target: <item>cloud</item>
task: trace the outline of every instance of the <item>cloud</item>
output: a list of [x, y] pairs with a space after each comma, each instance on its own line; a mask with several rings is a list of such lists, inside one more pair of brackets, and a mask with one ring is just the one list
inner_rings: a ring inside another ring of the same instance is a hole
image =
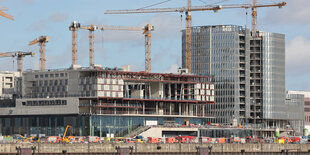
[[36, 31], [36, 32], [38, 31], [45, 30], [49, 28], [48, 26], [49, 24], [46, 20], [42, 19], [41, 20], [34, 22], [28, 26], [29, 27], [25, 30]]
[[177, 71], [179, 67], [179, 65], [177, 64], [171, 64], [173, 65], [169, 66], [169, 68], [168, 68], [163, 72], [166, 73], [177, 73]]
[[280, 10], [270, 9], [267, 13], [265, 17], [265, 21], [274, 24], [274, 23], [287, 24], [310, 24], [310, 11], [309, 7], [310, 5], [310, 1], [308, 0], [287, 0], [287, 6], [285, 6], [281, 9]]
[[23, 3], [29, 5], [30, 5], [34, 4], [34, 1], [36, 0], [22, 0]]
[[61, 13], [57, 12], [58, 13], [54, 13], [50, 15], [49, 15], [48, 19], [53, 22], [63, 22], [67, 20], [69, 16], [67, 16], [69, 15], [65, 13]]
[[287, 71], [294, 74], [297, 73], [301, 74], [306, 73], [310, 71], [309, 67], [310, 65], [310, 38], [306, 38], [302, 36], [298, 36], [289, 41], [286, 47], [287, 52], [286, 55], [286, 59]]

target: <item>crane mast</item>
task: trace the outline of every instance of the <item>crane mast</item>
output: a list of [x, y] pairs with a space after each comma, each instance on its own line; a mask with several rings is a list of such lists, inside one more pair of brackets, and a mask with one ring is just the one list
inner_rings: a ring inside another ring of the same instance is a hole
[[[252, 36], [256, 36], [257, 26], [257, 8], [256, 7], [252, 7], [252, 19], [251, 23], [252, 21], [251, 26], [251, 32]], [[251, 5], [256, 6], [257, 4], [257, 0], [253, 0], [253, 4]]]
[[44, 71], [46, 68], [46, 56], [45, 52], [46, 54], [45, 49], [46, 44], [49, 40], [49, 37], [47, 36], [41, 36], [39, 37], [34, 40], [30, 42], [29, 41], [29, 45], [33, 45], [38, 43], [39, 45], [39, 70]]
[[154, 29], [153, 26], [152, 26], [149, 24], [147, 24], [144, 29], [145, 29], [143, 33], [145, 34], [145, 71], [149, 73], [150, 73], [152, 68], [151, 64], [152, 66], [151, 55], [151, 31], [155, 30]]
[[257, 4], [257, 0], [253, 0], [253, 4], [248, 4], [226, 5], [217, 5], [195, 6], [191, 6], [191, 0], [187, 0], [187, 7], [175, 8], [162, 8], [142, 9], [138, 9], [116, 10], [108, 10], [104, 13], [107, 14], [125, 14], [146, 13], [152, 13], [173, 12], [185, 12], [186, 17], [185, 38], [185, 68], [187, 68], [191, 73], [191, 37], [192, 33], [191, 29], [192, 21], [191, 15], [191, 11], [201, 11], [212, 10], [216, 12], [221, 9], [240, 8], [246, 8], [244, 9], [252, 8], [253, 12], [252, 14], [252, 18], [256, 17], [252, 21], [252, 31], [256, 31], [256, 20], [257, 17], [256, 12], [256, 8], [261, 7], [272, 7], [276, 6], [281, 7], [286, 5], [286, 2], [270, 4], [263, 4], [259, 5]]
[[77, 47], [78, 41], [78, 34], [77, 32], [80, 27], [80, 23], [78, 23], [75, 21], [69, 26], [69, 30], [72, 31], [72, 66], [77, 65], [78, 57], [77, 53], [78, 51], [78, 45]]
[[185, 12], [186, 16], [186, 20], [185, 37], [185, 68], [189, 69], [188, 70], [188, 72], [191, 72], [191, 48], [192, 32], [192, 28], [191, 30], [192, 24], [191, 13], [190, 8], [191, 10], [191, 0], [188, 0], [188, 10], [189, 11]]
[[94, 66], [94, 31], [98, 29], [98, 27], [94, 25], [92, 25], [88, 27], [79, 27], [83, 29], [89, 30], [89, 66]]

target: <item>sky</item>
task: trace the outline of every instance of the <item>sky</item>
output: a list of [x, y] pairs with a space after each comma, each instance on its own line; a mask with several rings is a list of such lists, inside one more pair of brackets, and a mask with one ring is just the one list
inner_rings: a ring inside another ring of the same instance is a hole
[[[83, 26], [94, 24], [99, 25], [136, 26], [142, 27], [147, 24], [154, 25], [155, 30], [152, 33], [152, 72], [175, 72], [181, 65], [181, 31], [185, 26], [184, 14], [176, 12], [168, 13], [142, 14], [127, 14], [115, 15], [103, 14], [107, 10], [134, 9], [144, 8], [157, 3], [166, 2], [149, 8], [174, 8], [186, 6], [187, 2], [186, 0], [101, 0], [0, 0], [0, 8], [5, 7], [9, 10], [4, 12], [13, 16], [16, 20], [12, 21], [0, 16], [0, 52], [25, 51], [32, 51], [37, 54], [33, 57], [24, 57], [24, 70], [31, 69], [38, 69], [39, 58], [38, 45], [29, 46], [28, 43], [41, 35], [45, 35], [50, 37], [50, 41], [46, 44], [46, 68], [51, 69], [68, 68], [71, 64], [72, 38], [72, 34], [68, 27], [73, 21], [77, 21]], [[297, 90], [310, 91], [310, 8], [310, 0], [286, 0], [287, 5], [281, 9], [275, 7], [258, 9], [258, 29], [267, 32], [281, 33], [286, 35], [286, 90]], [[105, 31], [103, 32], [99, 30], [95, 32], [95, 64], [100, 64], [104, 67], [120, 67], [123, 65], [130, 65], [132, 71], [140, 71], [144, 70], [144, 37], [142, 32], [116, 31]], [[192, 26], [228, 24], [239, 25], [250, 27], [251, 18], [250, 17], [251, 10], [245, 9], [226, 9], [216, 12], [210, 11], [192, 12]], [[78, 31], [78, 64], [87, 67], [89, 63], [88, 54], [89, 50], [88, 31], [83, 29]], [[200, 6], [208, 4], [238, 4], [251, 3], [251, 0], [192, 0], [192, 6]], [[16, 60], [10, 58], [1, 58], [0, 63], [0, 70], [16, 70]], [[267, 4], [281, 2], [281, 0], [258, 0], [258, 4]]]

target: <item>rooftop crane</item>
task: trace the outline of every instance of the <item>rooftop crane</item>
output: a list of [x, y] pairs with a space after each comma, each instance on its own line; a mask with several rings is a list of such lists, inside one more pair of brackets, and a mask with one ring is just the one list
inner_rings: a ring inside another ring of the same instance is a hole
[[155, 30], [154, 29], [154, 26], [152, 26], [149, 24], [147, 24], [147, 25], [141, 28], [142, 27], [138, 27], [120, 26], [115, 26], [109, 25], [97, 26], [93, 25], [85, 27], [80, 27], [80, 28], [89, 30], [90, 34], [89, 35], [89, 39], [90, 51], [89, 55], [90, 61], [89, 59], [90, 65], [90, 66], [94, 64], [94, 59], [93, 61], [94, 55], [93, 57], [94, 51], [94, 34], [93, 32], [98, 29], [102, 30], [103, 31], [108, 30], [112, 30], [137, 31], [143, 31], [143, 33], [145, 37], [145, 71], [147, 72], [151, 72], [151, 31]]
[[78, 53], [78, 48], [77, 44], [78, 40], [77, 41], [78, 35], [78, 33], [77, 32], [80, 27], [80, 23], [77, 23], [76, 21], [72, 21], [74, 22], [69, 26], [69, 30], [72, 31], [72, 66], [77, 65], [78, 58], [77, 51]]
[[94, 31], [98, 29], [98, 27], [94, 25], [91, 25], [87, 27], [83, 27], [83, 26], [79, 28], [89, 30], [89, 66], [94, 66]]
[[49, 37], [47, 36], [41, 36], [39, 37], [34, 40], [30, 42], [29, 41], [29, 45], [33, 45], [39, 43], [39, 48], [40, 46], [39, 53], [40, 53], [39, 58], [39, 70], [43, 71], [44, 69], [45, 71], [46, 65], [46, 61], [45, 50], [45, 46], [48, 41], [49, 41]]
[[3, 12], [4, 11], [8, 11], [8, 9], [4, 7], [3, 7], [1, 8], [0, 9], [0, 16], [7, 18], [11, 20], [14, 20], [14, 17], [10, 15]]
[[[286, 5], [286, 3], [285, 2], [272, 4], [262, 5], [258, 5], [254, 2], [253, 5], [249, 4], [227, 5], [216, 5], [196, 6], [191, 6], [191, 0], [187, 0], [187, 7], [175, 8], [162, 8], [144, 9], [140, 9], [120, 10], [108, 10], [104, 13], [107, 14], [125, 14], [146, 13], [151, 13], [172, 12], [185, 12], [186, 17], [185, 40], [185, 69], [186, 67], [190, 73], [191, 71], [191, 27], [192, 23], [191, 22], [192, 20], [191, 15], [191, 11], [201, 11], [212, 10], [216, 12], [221, 9], [228, 8], [254, 8], [252, 12], [256, 11], [256, 8], [261, 7], [269, 7], [276, 6], [281, 7]], [[253, 14], [252, 17], [254, 17]]]
[[36, 55], [32, 52], [28, 52], [16, 51], [17, 52], [13, 52], [1, 53], [0, 51], [0, 57], [17, 57], [17, 71], [20, 72], [21, 76], [22, 75], [23, 69], [23, 57], [27, 56], [28, 55], [32, 56]]

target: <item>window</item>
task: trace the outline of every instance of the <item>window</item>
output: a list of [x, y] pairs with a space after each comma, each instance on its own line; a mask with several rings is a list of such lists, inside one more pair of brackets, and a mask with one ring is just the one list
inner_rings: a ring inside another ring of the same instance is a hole
[[48, 74], [45, 74], [45, 78], [48, 78]]
[[40, 78], [43, 78], [43, 74], [42, 75], [41, 73]]
[[38, 78], [40, 76], [36, 75], [35, 74], [35, 78]]
[[59, 77], [59, 74], [55, 74], [55, 77]]
[[60, 77], [64, 77], [64, 73], [60, 73]]
[[50, 77], [54, 77], [54, 74], [50, 74]]

